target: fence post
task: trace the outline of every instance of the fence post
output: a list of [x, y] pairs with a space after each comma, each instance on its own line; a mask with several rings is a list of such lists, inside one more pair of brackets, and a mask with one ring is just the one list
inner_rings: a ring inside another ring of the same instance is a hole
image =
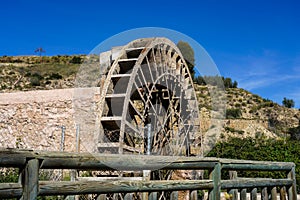
[[152, 192], [149, 194], [149, 198], [147, 199], [152, 200], [157, 200], [157, 196], [158, 196], [157, 192]]
[[221, 180], [221, 164], [217, 162], [214, 168], [211, 172], [210, 175], [210, 179], [214, 180], [213, 181], [213, 185], [214, 185], [213, 189], [209, 191], [209, 200], [220, 200], [221, 186], [220, 184]]
[[37, 159], [31, 159], [30, 161], [29, 159], [25, 167], [22, 172], [22, 180], [23, 190], [23, 194], [21, 198], [23, 200], [28, 200], [37, 199], [39, 186], [39, 181], [38, 183], [39, 175], [39, 160]]
[[198, 200], [198, 191], [196, 190], [192, 190], [194, 191], [190, 191], [190, 199], [193, 200]]
[[[232, 195], [232, 199], [235, 200], [239, 199], [238, 198], [238, 190], [236, 189], [231, 189], [228, 193]], [[229, 175], [230, 179], [237, 179], [237, 171], [229, 171]]]
[[297, 200], [296, 182], [295, 173], [295, 165], [288, 174], [288, 178], [293, 180], [293, 184], [288, 188], [288, 199], [291, 200]]
[[251, 200], [257, 200], [257, 188], [253, 188], [251, 191], [250, 196]]
[[128, 193], [124, 196], [124, 200], [133, 200], [133, 193]]
[[178, 191], [173, 191], [170, 196], [170, 200], [178, 200]]
[[285, 186], [284, 186], [280, 188], [280, 200], [286, 200], [286, 191]]
[[277, 200], [277, 188], [275, 187], [274, 186], [271, 190], [271, 199], [273, 200]]
[[263, 187], [261, 193], [261, 199], [264, 200], [268, 200], [268, 188], [267, 187]]
[[97, 198], [97, 200], [106, 200], [106, 194], [100, 194]]
[[246, 200], [247, 198], [247, 190], [246, 189], [242, 189], [240, 192], [240, 199], [242, 200]]

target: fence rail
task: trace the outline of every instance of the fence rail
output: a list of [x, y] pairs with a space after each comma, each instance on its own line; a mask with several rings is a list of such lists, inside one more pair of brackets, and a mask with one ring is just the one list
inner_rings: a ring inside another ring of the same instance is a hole
[[[240, 188], [240, 199], [246, 199], [246, 192], [251, 190], [251, 199], [256, 199], [257, 192], [257, 188], [262, 188], [263, 199], [277, 199], [277, 188], [287, 187], [287, 196], [289, 200], [297, 200], [296, 189], [295, 164], [290, 162], [267, 162], [240, 160], [212, 158], [184, 157], [153, 156], [133, 155], [121, 155], [80, 153], [50, 152], [9, 149], [0, 149], [0, 167], [9, 167], [20, 168], [20, 174], [19, 183], [0, 183], [0, 199], [7, 198], [35, 199], [39, 195], [66, 195], [89, 194], [119, 193], [148, 192], [192, 190], [209, 190], [209, 200], [219, 200], [222, 189], [223, 190], [234, 192]], [[210, 174], [209, 179], [205, 180], [162, 180], [158, 181], [124, 180], [111, 180], [103, 181], [92, 180], [64, 181], [57, 182], [53, 181], [39, 181], [39, 169], [64, 169], [87, 170], [112, 170], [137, 171], [159, 169], [171, 170], [208, 170]], [[283, 179], [259, 178], [249, 178], [235, 177], [232, 179], [222, 180], [221, 175], [225, 170], [236, 171], [281, 171], [286, 172], [287, 177]], [[149, 195], [149, 199], [155, 199], [155, 195]]]

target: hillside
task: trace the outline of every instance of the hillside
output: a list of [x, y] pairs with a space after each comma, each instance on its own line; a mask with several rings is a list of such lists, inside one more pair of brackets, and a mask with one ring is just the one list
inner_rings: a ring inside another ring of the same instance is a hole
[[[85, 56], [80, 55], [78, 56], [50, 56], [52, 57], [45, 56], [41, 57], [35, 56], [18, 56], [12, 57], [4, 56], [0, 57], [0, 91], [3, 92], [24, 91], [35, 90], [53, 89], [70, 88], [74, 86], [74, 82], [76, 74], [85, 57]], [[97, 59], [94, 61], [97, 62]]]
[[[229, 88], [225, 90], [226, 111], [226, 115], [224, 112], [224, 118], [220, 136], [221, 139], [226, 139], [230, 136], [239, 137], [243, 138], [249, 136], [254, 138], [259, 136], [264, 135], [270, 138], [289, 137], [291, 132], [295, 134], [291, 136], [296, 138], [299, 127], [300, 111], [296, 109], [290, 109], [279, 105], [271, 101], [240, 88]], [[0, 92], [3, 93], [19, 91], [40, 90], [47, 90], [73, 87], [77, 71], [84, 60], [85, 56], [81, 55], [76, 55], [72, 56], [45, 56], [41, 57], [35, 56], [18, 56], [12, 57], [4, 56], [0, 57]], [[199, 107], [201, 115], [201, 129], [203, 133], [213, 133], [216, 126], [211, 118], [215, 111], [213, 107], [210, 94], [213, 90], [213, 86], [202, 86], [194, 84], [199, 102]], [[94, 63], [98, 62], [98, 57], [93, 57], [89, 59]]]

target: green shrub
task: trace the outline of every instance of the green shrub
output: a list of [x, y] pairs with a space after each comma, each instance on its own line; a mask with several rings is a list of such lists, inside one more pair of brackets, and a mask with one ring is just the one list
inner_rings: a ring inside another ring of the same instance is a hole
[[0, 171], [0, 183], [1, 183], [12, 182], [10, 183], [18, 182], [19, 174], [19, 170], [14, 168], [7, 168]]
[[40, 86], [41, 84], [40, 79], [39, 79], [36, 77], [32, 77], [30, 80], [30, 85], [33, 86]]
[[235, 107], [241, 107], [241, 104], [239, 103], [235, 103]]
[[229, 127], [225, 127], [225, 131], [228, 131], [229, 132], [241, 134], [241, 135], [245, 133], [244, 132], [243, 130], [239, 130]]
[[37, 72], [33, 74], [30, 74], [30, 85], [33, 86], [40, 86], [41, 84], [41, 80], [43, 80], [43, 76], [42, 76], [38, 73]]
[[48, 79], [61, 79], [64, 77], [58, 73], [51, 73]]
[[[257, 138], [255, 139], [250, 137], [244, 138], [239, 138], [231, 137], [226, 141], [217, 143], [211, 151], [207, 156], [224, 158], [250, 160], [267, 161], [290, 162], [294, 162], [296, 165], [296, 177], [298, 194], [300, 191], [300, 159], [299, 155], [300, 149], [300, 145], [299, 141], [291, 140], [281, 140], [267, 139], [264, 135], [256, 134]], [[260, 172], [247, 171], [243, 172], [239, 172], [238, 176], [243, 177], [259, 177], [280, 178], [286, 178], [286, 173], [280, 172]]]
[[293, 99], [287, 99], [285, 96], [282, 102], [283, 106], [284, 106], [288, 108], [293, 108], [295, 105], [295, 103]]
[[69, 63], [76, 64], [82, 64], [82, 58], [79, 56], [73, 56], [71, 60], [70, 59]]
[[242, 114], [241, 110], [238, 108], [234, 109], [227, 109], [226, 112], [226, 118], [229, 119], [233, 119], [240, 118]]

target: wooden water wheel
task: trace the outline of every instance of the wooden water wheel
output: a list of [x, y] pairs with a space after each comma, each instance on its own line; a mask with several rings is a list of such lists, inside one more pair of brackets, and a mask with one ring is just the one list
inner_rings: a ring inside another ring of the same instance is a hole
[[[197, 101], [193, 85], [193, 82], [186, 63], [181, 53], [175, 44], [166, 38], [146, 38], [133, 41], [124, 46], [114, 48], [110, 51], [100, 54], [100, 64], [102, 75], [100, 106], [101, 133], [99, 139], [98, 150], [102, 153], [162, 155], [174, 155], [189, 156], [198, 152], [192, 152], [194, 148], [193, 142], [199, 131], [199, 114]], [[171, 176], [171, 172], [163, 172], [157, 171], [152, 174], [152, 179], [169, 179]]]
[[106, 151], [112, 153], [129, 153], [171, 155], [184, 155], [189, 156], [191, 148], [190, 146], [199, 128], [199, 113], [192, 80], [186, 63], [179, 50], [171, 41], [165, 38], [136, 39], [123, 47], [118, 47], [107, 53], [101, 55], [100, 59], [102, 71], [106, 69], [105, 80], [101, 88], [100, 111], [102, 131], [98, 147], [100, 152]]

